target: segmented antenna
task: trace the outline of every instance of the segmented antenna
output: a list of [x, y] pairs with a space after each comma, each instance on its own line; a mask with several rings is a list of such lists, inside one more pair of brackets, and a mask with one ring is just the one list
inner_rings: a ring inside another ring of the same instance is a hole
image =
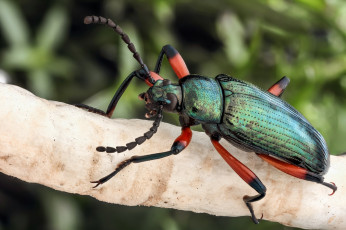
[[112, 153], [116, 152], [120, 153], [126, 151], [126, 150], [130, 150], [137, 146], [141, 144], [152, 137], [157, 131], [158, 128], [163, 117], [162, 115], [163, 105], [160, 105], [157, 113], [156, 118], [152, 126], [148, 132], [144, 133], [144, 135], [137, 138], [132, 142], [126, 144], [126, 146], [109, 147], [108, 145], [107, 147], [101, 146], [100, 146], [95, 149], [99, 152], [103, 152]]
[[101, 24], [106, 25], [112, 28], [115, 32], [119, 34], [124, 42], [128, 45], [128, 49], [133, 53], [133, 56], [141, 66], [144, 71], [145, 71], [147, 76], [151, 78], [148, 67], [144, 63], [142, 59], [137, 51], [134, 45], [127, 34], [123, 32], [122, 28], [111, 20], [112, 19], [107, 19], [101, 16], [86, 16], [84, 19], [84, 23], [87, 24]]

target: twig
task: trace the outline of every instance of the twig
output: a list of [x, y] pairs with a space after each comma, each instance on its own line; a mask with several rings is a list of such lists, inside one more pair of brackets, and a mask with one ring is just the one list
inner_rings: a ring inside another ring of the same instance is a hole
[[[156, 134], [148, 141], [132, 150], [117, 154], [98, 153], [95, 148], [100, 145], [122, 145], [141, 135], [151, 127], [151, 121], [111, 119], [87, 112], [67, 104], [41, 99], [18, 87], [0, 83], [0, 134], [0, 171], [28, 182], [38, 183], [62, 191], [92, 196], [100, 200], [116, 204], [153, 206], [200, 212], [223, 216], [239, 216], [250, 215], [242, 199], [243, 195], [255, 195], [256, 193], [234, 173], [213, 148], [205, 133], [193, 132], [193, 138], [189, 147], [178, 155], [146, 163], [130, 165], [108, 182], [93, 190], [90, 181], [98, 179], [110, 173], [119, 162], [132, 156], [164, 151], [168, 150], [180, 131], [179, 127], [163, 123]], [[346, 229], [346, 194], [345, 189], [346, 179], [346, 157], [331, 156], [331, 166], [329, 172], [325, 177], [327, 182], [334, 182], [338, 187], [338, 191], [332, 196], [328, 196], [331, 190], [318, 184], [297, 179], [287, 175], [270, 166], [252, 153], [246, 153], [233, 147], [229, 143], [223, 142], [227, 149], [257, 174], [267, 188], [267, 196], [262, 200], [253, 204], [256, 216], [272, 221], [295, 227], [315, 229]]]

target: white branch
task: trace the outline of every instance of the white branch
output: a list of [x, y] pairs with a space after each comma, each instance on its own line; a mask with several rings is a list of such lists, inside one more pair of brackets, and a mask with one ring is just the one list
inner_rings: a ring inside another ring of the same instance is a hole
[[[38, 183], [62, 191], [92, 196], [100, 200], [116, 204], [153, 206], [200, 212], [223, 216], [242, 216], [250, 214], [242, 199], [243, 195], [256, 195], [255, 191], [239, 178], [213, 148], [205, 133], [193, 132], [193, 138], [188, 148], [178, 155], [144, 163], [130, 165], [109, 181], [93, 190], [90, 181], [99, 179], [111, 172], [119, 162], [133, 155], [141, 155], [169, 150], [173, 141], [180, 133], [180, 128], [162, 122], [158, 132], [148, 141], [132, 150], [117, 154], [98, 153], [94, 148], [100, 145], [118, 146], [133, 141], [135, 137], [140, 136], [151, 127], [152, 121], [111, 119], [87, 112], [70, 105], [41, 99], [18, 87], [0, 83], [0, 134], [0, 171], [28, 182]], [[233, 155], [254, 171], [267, 187], [267, 194], [265, 198], [253, 204], [256, 216], [269, 220], [296, 227], [318, 229], [346, 229], [346, 157], [331, 156], [331, 166], [325, 182], [335, 182], [339, 190], [332, 196], [328, 196], [331, 190], [319, 184], [296, 179], [281, 172], [270, 166], [252, 153], [246, 153], [233, 147], [226, 142], [221, 142]]]

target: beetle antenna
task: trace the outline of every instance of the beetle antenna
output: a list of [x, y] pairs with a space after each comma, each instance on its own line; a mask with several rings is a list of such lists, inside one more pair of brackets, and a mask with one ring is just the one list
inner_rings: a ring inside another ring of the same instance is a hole
[[100, 146], [95, 149], [99, 152], [103, 152], [112, 153], [116, 152], [120, 153], [125, 151], [127, 150], [131, 150], [138, 145], [142, 144], [144, 142], [149, 139], [156, 133], [161, 121], [163, 117], [162, 115], [163, 105], [160, 105], [157, 113], [156, 118], [152, 126], [148, 132], [144, 133], [144, 135], [137, 138], [132, 142], [126, 144], [126, 146], [109, 147], [110, 146], [104, 147], [106, 146]]
[[129, 37], [126, 33], [124, 33], [121, 27], [115, 23], [110, 19], [107, 19], [101, 16], [86, 16], [84, 19], [84, 23], [87, 24], [101, 24], [106, 25], [110, 27], [117, 33], [121, 36], [122, 40], [126, 43], [128, 48], [133, 54], [133, 56], [136, 60], [141, 66], [148, 78], [152, 78], [151, 77], [148, 67], [144, 63], [142, 59], [136, 49], [134, 44], [131, 41]]

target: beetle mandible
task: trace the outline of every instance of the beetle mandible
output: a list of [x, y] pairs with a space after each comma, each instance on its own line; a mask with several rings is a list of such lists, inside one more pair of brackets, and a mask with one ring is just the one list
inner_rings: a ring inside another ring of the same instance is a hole
[[[329, 152], [323, 136], [308, 122], [306, 118], [280, 97], [289, 83], [289, 78], [283, 77], [265, 92], [253, 85], [224, 74], [217, 75], [214, 79], [196, 74], [190, 74], [183, 59], [176, 49], [169, 45], [164, 46], [159, 55], [154, 71], [150, 71], [141, 58], [134, 45], [120, 27], [111, 20], [100, 16], [87, 16], [84, 20], [84, 24], [103, 24], [112, 28], [128, 46], [134, 57], [141, 66], [139, 70], [133, 71], [123, 82], [112, 99], [106, 112], [83, 104], [78, 104], [76, 106], [104, 116], [111, 117], [120, 98], [134, 77], [141, 79], [150, 87], [147, 92], [139, 94], [139, 98], [145, 101], [147, 110], [146, 117], [156, 117], [150, 130], [125, 146], [109, 147], [100, 146], [95, 149], [100, 152], [114, 153], [132, 149], [146, 140], [151, 138], [158, 128], [162, 119], [162, 112], [178, 113], [182, 129], [181, 135], [177, 137], [169, 151], [141, 156], [134, 156], [121, 162], [112, 173], [92, 183], [96, 184], [94, 188], [106, 182], [131, 163], [138, 163], [162, 158], [180, 153], [189, 145], [192, 135], [191, 126], [200, 124], [210, 138], [214, 147], [238, 175], [259, 194], [254, 196], [244, 196], [243, 199], [251, 214], [251, 218], [256, 223], [260, 223], [254, 214], [251, 203], [262, 199], [266, 193], [266, 188], [257, 176], [247, 167], [230, 154], [219, 142], [222, 137], [240, 149], [254, 152], [261, 158], [281, 171], [298, 178], [319, 183], [332, 189], [334, 193], [337, 189], [334, 183], [325, 183], [323, 176], [327, 171], [329, 166]], [[159, 74], [162, 61], [165, 55], [179, 80], [177, 84], [167, 79], [163, 79]]]

